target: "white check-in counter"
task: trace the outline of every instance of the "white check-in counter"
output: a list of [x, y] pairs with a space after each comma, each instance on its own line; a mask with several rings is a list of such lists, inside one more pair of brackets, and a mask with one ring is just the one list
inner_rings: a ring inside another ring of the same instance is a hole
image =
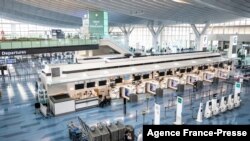
[[49, 100], [50, 102], [50, 108], [52, 112], [55, 116], [64, 114], [72, 112], [76, 111], [75, 110], [75, 100], [71, 98], [70, 97], [68, 94], [58, 94], [60, 95], [50, 96]]
[[88, 98], [80, 100], [75, 101], [75, 106], [76, 110], [90, 108], [91, 107], [95, 107], [99, 105], [99, 99], [96, 97], [91, 97], [93, 98]]

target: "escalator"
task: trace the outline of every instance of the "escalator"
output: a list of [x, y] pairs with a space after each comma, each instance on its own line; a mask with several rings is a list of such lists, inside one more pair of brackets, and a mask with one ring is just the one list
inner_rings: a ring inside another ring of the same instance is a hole
[[100, 40], [99, 44], [100, 48], [108, 47], [112, 49], [116, 52], [120, 54], [126, 54], [131, 53], [129, 50], [129, 48], [124, 46], [124, 45], [121, 44], [116, 41], [115, 41], [111, 39], [107, 38], [108, 39], [104, 39]]

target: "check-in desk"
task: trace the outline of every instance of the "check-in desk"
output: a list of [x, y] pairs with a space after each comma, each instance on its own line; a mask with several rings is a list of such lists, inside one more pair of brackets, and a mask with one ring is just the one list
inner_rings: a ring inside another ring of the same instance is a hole
[[92, 97], [90, 98], [89, 98], [78, 100], [75, 101], [75, 106], [76, 110], [89, 108], [98, 106], [99, 105], [99, 101], [98, 97]]
[[225, 69], [217, 69], [217, 74], [218, 78], [223, 79], [225, 80], [229, 78], [229, 71]]
[[180, 79], [177, 77], [169, 77], [168, 80], [168, 88], [170, 88], [176, 90], [178, 89], [178, 84], [180, 84]]
[[213, 82], [214, 76], [215, 78], [215, 73], [210, 71], [204, 71], [203, 74], [203, 81], [209, 82]]
[[50, 106], [50, 108], [52, 112], [55, 116], [58, 115], [64, 114], [67, 113], [74, 112], [75, 110], [75, 100], [71, 98], [70, 97], [68, 94], [57, 94], [59, 95], [50, 96], [49, 100]]
[[193, 85], [194, 83], [194, 82], [199, 80], [199, 76], [195, 74], [186, 74], [186, 84]]

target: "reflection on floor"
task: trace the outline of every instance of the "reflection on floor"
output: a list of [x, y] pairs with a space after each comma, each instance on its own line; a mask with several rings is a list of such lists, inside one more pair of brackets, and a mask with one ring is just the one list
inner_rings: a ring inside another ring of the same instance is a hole
[[[124, 117], [122, 100], [116, 100], [111, 106], [104, 108], [93, 108], [61, 116], [49, 118], [45, 119], [43, 116], [34, 114], [34, 109], [33, 105], [35, 101], [33, 82], [19, 83], [6, 86], [2, 86], [3, 91], [3, 95], [0, 101], [0, 141], [59, 141], [69, 141], [67, 125], [71, 121], [77, 121], [77, 117], [80, 116], [87, 124], [92, 125], [96, 124], [98, 122], [110, 120], [110, 121], [123, 120], [127, 124], [133, 125], [136, 129], [136, 132], [142, 128], [143, 119], [142, 110], [147, 109], [147, 103], [144, 95], [141, 95], [138, 103], [128, 103], [127, 108], [127, 113]], [[243, 102], [241, 107], [212, 118], [210, 119], [204, 119], [203, 124], [250, 124], [250, 114], [248, 108], [250, 107], [249, 96], [245, 93], [250, 91], [249, 87], [243, 89]], [[175, 119], [174, 115], [175, 111], [175, 107], [165, 108], [170, 97], [166, 96], [163, 98], [158, 98], [156, 102], [161, 104], [161, 124], [172, 124]], [[184, 106], [183, 119], [185, 124], [198, 124], [193, 117], [197, 115], [198, 102], [197, 102], [192, 105], [189, 104]], [[152, 108], [155, 100], [152, 96], [149, 101], [149, 110], [145, 117], [144, 124], [152, 124], [153, 116], [154, 113]], [[137, 112], [137, 120], [136, 117], [136, 110]], [[172, 93], [167, 95], [173, 95]], [[196, 106], [197, 108], [191, 108]]]

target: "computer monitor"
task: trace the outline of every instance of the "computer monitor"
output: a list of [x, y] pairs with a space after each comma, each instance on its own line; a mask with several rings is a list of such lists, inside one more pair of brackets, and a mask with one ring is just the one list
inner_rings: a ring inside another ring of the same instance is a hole
[[224, 66], [223, 62], [222, 64], [221, 62], [219, 65], [220, 68], [223, 68]]
[[213, 66], [214, 68], [218, 68], [218, 64], [214, 64]]
[[117, 78], [116, 80], [115, 78], [115, 83], [122, 83], [122, 78]]
[[101, 81], [99, 81], [99, 86], [105, 86], [107, 83], [107, 81], [105, 80]]
[[135, 77], [134, 75], [134, 81], [136, 81], [141, 80], [141, 76], [140, 75], [136, 75]]
[[186, 69], [180, 69], [180, 73], [185, 73], [186, 71]]
[[174, 73], [170, 70], [168, 70], [167, 73], [167, 75], [172, 75]]
[[208, 65], [204, 65], [203, 69], [205, 70], [208, 69]]
[[144, 74], [143, 77], [143, 79], [149, 79], [149, 74]]
[[199, 65], [198, 70], [203, 70], [203, 68], [204, 67], [200, 66]]
[[159, 72], [159, 76], [165, 76], [165, 72]]
[[188, 73], [192, 71], [192, 68], [187, 68], [187, 71]]
[[87, 83], [87, 88], [90, 88], [95, 87], [95, 82], [91, 82]]
[[84, 89], [84, 83], [80, 83], [82, 84], [75, 84], [75, 90], [82, 89]]

